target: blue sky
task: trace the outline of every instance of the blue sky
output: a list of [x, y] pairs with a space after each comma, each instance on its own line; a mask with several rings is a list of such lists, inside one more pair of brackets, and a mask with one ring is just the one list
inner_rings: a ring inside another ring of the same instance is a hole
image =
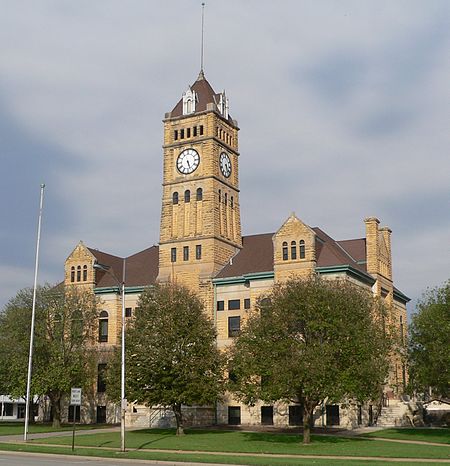
[[[319, 226], [337, 240], [364, 236], [364, 217], [376, 216], [393, 230], [394, 279], [398, 288], [415, 300], [427, 286], [439, 285], [450, 276], [450, 167], [449, 148], [450, 4], [447, 0], [263, 1], [208, 1], [206, 6], [205, 75], [217, 92], [226, 88], [231, 114], [240, 123], [240, 194], [243, 234], [274, 232], [292, 211], [311, 226]], [[22, 287], [32, 286], [40, 183], [46, 182], [39, 282], [62, 280], [64, 260], [80, 239], [90, 246], [118, 255], [129, 255], [158, 242], [162, 175], [162, 117], [175, 105], [184, 90], [196, 79], [200, 64], [200, 1], [2, 0], [0, 20], [0, 135], [3, 180], [0, 186], [0, 306]]]

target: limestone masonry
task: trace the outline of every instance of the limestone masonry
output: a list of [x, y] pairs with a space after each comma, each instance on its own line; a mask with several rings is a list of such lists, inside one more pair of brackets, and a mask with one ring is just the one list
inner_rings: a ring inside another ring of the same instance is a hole
[[[309, 226], [293, 214], [289, 215], [277, 232], [242, 237], [240, 214], [238, 124], [230, 115], [228, 98], [224, 92], [216, 94], [202, 72], [164, 119], [163, 182], [159, 245], [150, 247], [125, 259], [90, 248], [80, 242], [65, 261], [65, 284], [92, 288], [102, 303], [99, 319], [99, 347], [106, 355], [115, 345], [120, 344], [121, 302], [118, 283], [126, 282], [126, 317], [132, 317], [140, 292], [146, 287], [158, 282], [178, 281], [195, 290], [204, 302], [206, 311], [216, 324], [218, 347], [223, 348], [230, 344], [259, 297], [270, 290], [274, 283], [315, 273], [330, 279], [340, 278], [349, 280], [381, 297], [389, 305], [391, 322], [402, 336], [406, 329], [406, 303], [410, 300], [394, 286], [392, 274], [391, 231], [388, 227], [381, 227], [378, 218], [370, 217], [365, 219], [366, 234], [364, 238], [336, 241], [319, 228]], [[256, 405], [250, 409], [229, 397], [216, 407], [186, 407], [187, 419], [192, 423], [301, 425], [301, 406], [278, 403], [273, 406]], [[370, 421], [371, 406], [358, 407], [357, 415], [341, 405], [326, 405], [316, 416], [328, 425], [352, 426]], [[118, 422], [117, 407], [107, 401], [103, 383], [98, 383], [94, 398], [81, 415], [85, 421]], [[169, 425], [172, 421], [170, 413], [161, 408], [130, 405], [127, 411], [127, 425], [160, 426]], [[397, 399], [402, 393], [407, 377], [401, 355], [393, 355], [391, 371], [385, 395]], [[110, 267], [108, 273], [99, 269], [98, 265]], [[105, 365], [99, 364], [99, 374]]]

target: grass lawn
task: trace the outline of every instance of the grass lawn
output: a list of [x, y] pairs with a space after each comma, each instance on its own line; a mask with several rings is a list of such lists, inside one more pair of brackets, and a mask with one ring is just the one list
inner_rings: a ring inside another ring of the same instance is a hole
[[[215, 452], [273, 453], [302, 455], [377, 456], [381, 456], [401, 458], [443, 458], [450, 459], [450, 448], [444, 445], [440, 446], [391, 443], [359, 438], [348, 438], [333, 436], [312, 436], [312, 444], [304, 446], [299, 435], [253, 432], [202, 430], [187, 430], [187, 436], [177, 437], [174, 429], [147, 429], [127, 432], [126, 441], [127, 448], [134, 449], [158, 449]], [[76, 446], [86, 446], [120, 448], [120, 433], [100, 433], [93, 435], [78, 435], [76, 439]], [[54, 438], [36, 440], [36, 443], [45, 443], [63, 445], [71, 444], [71, 437], [52, 437]]]
[[446, 444], [450, 444], [450, 428], [390, 428], [383, 430], [374, 432], [364, 435], [364, 437], [370, 437], [405, 440], [418, 441], [430, 442]]
[[[130, 451], [123, 453], [112, 450], [91, 449], [76, 447], [74, 454], [70, 448], [64, 447], [39, 446], [30, 444], [24, 445], [0, 444], [0, 450], [7, 451], [18, 451], [40, 453], [46, 453], [88, 456], [94, 457], [151, 460], [168, 461], [204, 462], [209, 463], [234, 464], [266, 466], [311, 465], [331, 465], [342, 466], [355, 464], [355, 466], [364, 465], [370, 465], [397, 466], [402, 464], [409, 465], [409, 460], [392, 462], [381, 459], [379, 461], [355, 459], [355, 460], [344, 459], [340, 460], [336, 459], [314, 458], [273, 458], [215, 455], [196, 453], [171, 453], [140, 451]], [[433, 464], [433, 463], [421, 462], [420, 465]]]
[[[24, 423], [20, 422], [9, 422], [0, 422], [0, 435], [20, 435], [24, 433]], [[67, 431], [73, 429], [73, 425], [66, 424], [62, 426], [58, 429], [54, 429], [51, 424], [43, 424], [40, 423], [36, 424], [29, 424], [29, 433], [53, 432], [58, 431]], [[97, 429], [106, 428], [111, 426], [103, 424], [84, 425], [80, 425], [76, 424], [76, 430]]]

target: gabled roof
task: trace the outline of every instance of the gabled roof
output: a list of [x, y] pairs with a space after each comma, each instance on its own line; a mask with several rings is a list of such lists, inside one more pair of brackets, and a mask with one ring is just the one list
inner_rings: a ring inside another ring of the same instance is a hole
[[[210, 103], [218, 104], [220, 95], [215, 92], [210, 84], [204, 76], [203, 72], [200, 72], [198, 78], [190, 88], [197, 94], [197, 100], [194, 114], [195, 113], [202, 112], [207, 110], [207, 105]], [[183, 116], [183, 99], [181, 98], [171, 112], [170, 118]], [[232, 116], [228, 116], [228, 121], [233, 124]]]
[[366, 262], [366, 238], [357, 239], [337, 241], [338, 244], [345, 249], [352, 258], [358, 262]]
[[[223, 269], [219, 273], [215, 278], [221, 278], [238, 277], [247, 274], [265, 272], [273, 272], [274, 268], [273, 261], [273, 242], [272, 240], [274, 233], [268, 233], [242, 237], [243, 247]], [[365, 255], [365, 239], [350, 240], [337, 242], [323, 231], [319, 228], [315, 227], [312, 229], [316, 235], [316, 255], [317, 267], [327, 267], [347, 265], [366, 274], [365, 264], [359, 264], [358, 260], [365, 261], [365, 256], [360, 256], [363, 249]]]
[[237, 255], [233, 257], [232, 261], [223, 268], [215, 278], [224, 278], [240, 276], [251, 273], [266, 272], [273, 271], [273, 240], [272, 242], [273, 233], [260, 234], [242, 237], [242, 248]]
[[[116, 256], [94, 249], [88, 248], [90, 252], [94, 255], [99, 264], [110, 267], [108, 272], [96, 269], [96, 287], [102, 288], [105, 287], [112, 287], [116, 286], [123, 281], [123, 265], [125, 260], [125, 283], [127, 287], [138, 286], [147, 286], [155, 283], [158, 273], [158, 260], [159, 250], [158, 246], [153, 246], [126, 258]], [[118, 279], [116, 281], [112, 275]]]
[[[349, 265], [363, 272], [366, 272], [366, 268], [362, 265], [358, 264], [354, 257], [338, 242], [333, 239], [319, 228], [317, 227], [312, 228], [316, 234], [316, 255], [317, 267], [325, 267], [341, 265]], [[320, 248], [317, 244], [317, 239], [322, 243]]]

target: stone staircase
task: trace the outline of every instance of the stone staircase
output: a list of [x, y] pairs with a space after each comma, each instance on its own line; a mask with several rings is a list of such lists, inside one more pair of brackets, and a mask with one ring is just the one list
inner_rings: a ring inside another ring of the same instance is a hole
[[376, 425], [379, 427], [387, 427], [406, 426], [410, 426], [411, 424], [407, 416], [408, 409], [408, 405], [400, 401], [395, 400], [391, 400], [388, 406], [384, 406], [381, 411], [380, 415], [378, 417]]

